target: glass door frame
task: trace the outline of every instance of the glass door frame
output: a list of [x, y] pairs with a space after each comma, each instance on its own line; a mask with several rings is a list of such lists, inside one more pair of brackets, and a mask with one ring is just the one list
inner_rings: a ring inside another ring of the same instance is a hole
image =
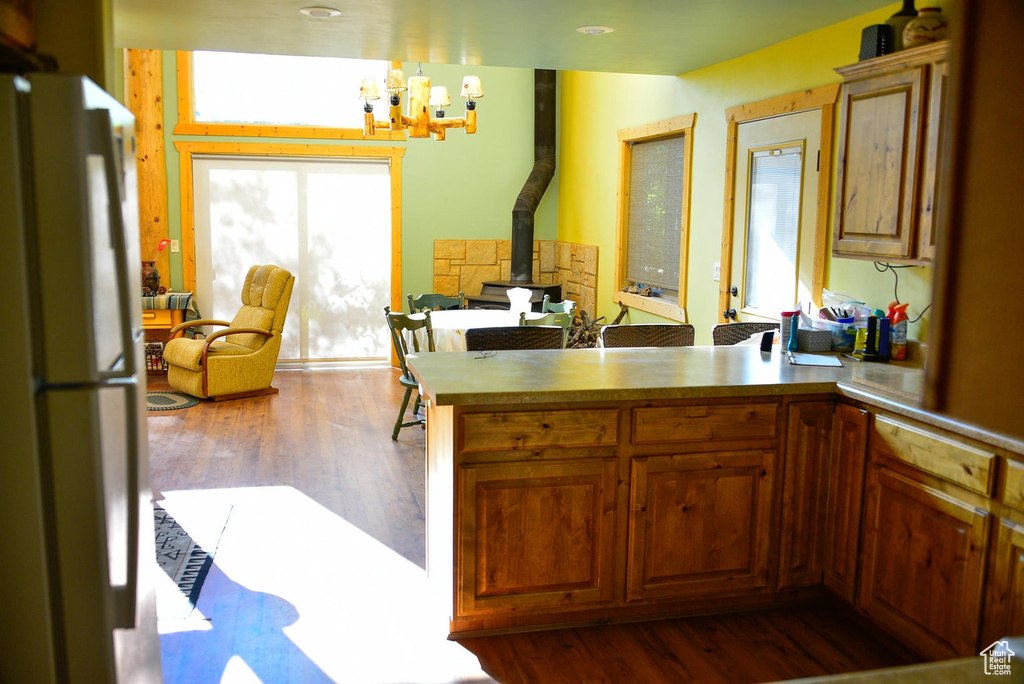
[[[245, 143], [193, 141], [176, 141], [175, 146], [180, 155], [179, 176], [181, 211], [181, 238], [183, 290], [195, 292], [196, 282], [195, 230], [195, 211], [193, 191], [193, 155], [253, 156], [274, 157], [307, 157], [365, 159], [389, 158], [390, 163], [391, 203], [391, 310], [402, 311], [402, 233], [401, 228], [402, 206], [402, 160], [406, 147], [351, 146], [308, 144]], [[392, 365], [398, 365], [392, 349]]]
[[719, 287], [718, 323], [731, 322], [724, 313], [729, 309], [732, 274], [732, 241], [736, 204], [735, 200], [738, 145], [738, 128], [740, 124], [815, 109], [821, 109], [819, 176], [817, 192], [817, 210], [814, 229], [815, 237], [813, 276], [811, 291], [815, 306], [821, 306], [821, 296], [825, 280], [826, 254], [832, 175], [832, 153], [835, 119], [835, 110], [840, 88], [839, 83], [785, 95], [726, 109], [727, 139], [724, 205]]

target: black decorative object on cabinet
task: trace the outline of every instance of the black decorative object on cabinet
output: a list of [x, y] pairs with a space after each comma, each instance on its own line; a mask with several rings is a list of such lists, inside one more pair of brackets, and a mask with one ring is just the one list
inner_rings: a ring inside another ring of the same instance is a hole
[[915, 6], [914, 0], [903, 0], [903, 4], [902, 8], [887, 19], [884, 23], [892, 27], [892, 52], [898, 51], [904, 48], [902, 39], [904, 26], [912, 19], [918, 16], [918, 12]]

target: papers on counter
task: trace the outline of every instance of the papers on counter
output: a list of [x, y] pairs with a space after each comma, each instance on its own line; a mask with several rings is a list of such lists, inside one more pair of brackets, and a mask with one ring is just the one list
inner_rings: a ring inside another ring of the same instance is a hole
[[820, 366], [842, 367], [842, 363], [839, 358], [831, 354], [827, 355], [795, 352], [790, 352], [786, 352], [788, 363], [791, 365]]

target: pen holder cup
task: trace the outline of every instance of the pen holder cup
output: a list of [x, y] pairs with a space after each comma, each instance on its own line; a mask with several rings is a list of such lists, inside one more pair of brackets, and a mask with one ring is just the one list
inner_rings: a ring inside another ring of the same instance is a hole
[[801, 351], [812, 352], [826, 352], [832, 349], [833, 336], [830, 331], [824, 330], [800, 329], [797, 334], [798, 349]]

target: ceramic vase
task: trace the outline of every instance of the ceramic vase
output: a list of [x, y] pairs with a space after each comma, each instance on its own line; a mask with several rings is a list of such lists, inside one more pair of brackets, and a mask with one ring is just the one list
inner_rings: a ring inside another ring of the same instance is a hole
[[903, 4], [902, 8], [886, 20], [884, 23], [892, 27], [893, 43], [891, 51], [894, 52], [903, 49], [902, 38], [903, 31], [907, 23], [918, 16], [918, 12], [915, 8], [914, 0], [903, 0]]
[[917, 17], [909, 20], [904, 28], [902, 38], [904, 47], [913, 47], [927, 44], [948, 38], [949, 34], [948, 19], [944, 16], [939, 8], [922, 8]]

